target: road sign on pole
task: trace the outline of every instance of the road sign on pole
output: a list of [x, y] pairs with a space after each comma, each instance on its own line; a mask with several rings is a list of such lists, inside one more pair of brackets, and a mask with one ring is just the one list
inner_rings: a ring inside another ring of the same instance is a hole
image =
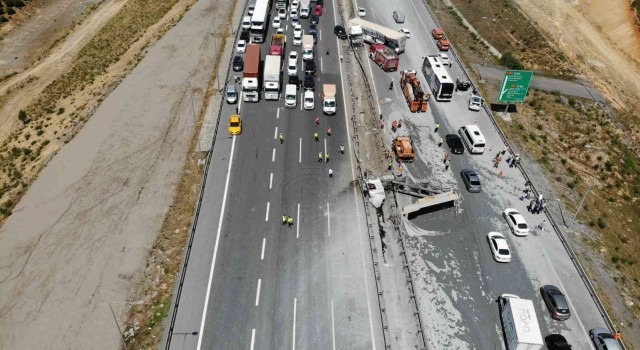
[[498, 97], [498, 101], [509, 102], [523, 102], [526, 96], [533, 75], [532, 71], [511, 70], [507, 70], [504, 77]]

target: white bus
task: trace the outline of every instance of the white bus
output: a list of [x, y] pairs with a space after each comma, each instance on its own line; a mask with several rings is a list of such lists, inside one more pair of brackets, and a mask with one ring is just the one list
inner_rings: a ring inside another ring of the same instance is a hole
[[268, 28], [268, 24], [267, 22], [270, 9], [271, 0], [257, 0], [255, 4], [255, 8], [252, 16], [251, 17], [250, 38], [251, 42], [256, 43], [261, 43], [265, 41], [265, 36]]
[[437, 101], [451, 101], [454, 90], [454, 84], [439, 56], [428, 56], [424, 58], [423, 67], [423, 73], [431, 89], [434, 96]]

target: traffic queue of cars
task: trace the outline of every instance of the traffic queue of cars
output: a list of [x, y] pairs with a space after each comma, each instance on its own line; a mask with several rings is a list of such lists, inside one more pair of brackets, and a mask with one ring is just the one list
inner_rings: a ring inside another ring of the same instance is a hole
[[[484, 153], [486, 141], [478, 125], [465, 125], [458, 129], [458, 134], [450, 134], [445, 136], [447, 146], [452, 154], [463, 154], [466, 147], [470, 154], [480, 154]], [[558, 321], [564, 321], [569, 319], [571, 315], [568, 301], [563, 292], [555, 285], [542, 285], [540, 289], [541, 298], [547, 308], [551, 318]], [[503, 328], [506, 334], [507, 349], [518, 349], [522, 348], [533, 349], [541, 349], [542, 341], [527, 339], [522, 329], [532, 330], [529, 324], [518, 329], [517, 321], [505, 323], [503, 318]], [[488, 232], [487, 237], [488, 245], [494, 260], [500, 263], [507, 263], [511, 261], [512, 255], [505, 235], [499, 232]], [[617, 333], [612, 334], [607, 328], [595, 328], [589, 331], [589, 335], [597, 350], [617, 350], [621, 349], [617, 339]], [[522, 214], [514, 208], [508, 208], [503, 211], [502, 215], [513, 235], [519, 237], [524, 237], [529, 234], [530, 228]], [[474, 169], [463, 169], [460, 173], [461, 179], [469, 193], [480, 193], [482, 189], [479, 174]], [[551, 350], [568, 350], [572, 347], [561, 334], [551, 334], [544, 338], [544, 345]], [[433, 38], [437, 40], [437, 46], [442, 51], [450, 50], [450, 44], [441, 28], [437, 28], [432, 31]], [[481, 111], [484, 102], [474, 89], [474, 94], [469, 98], [468, 107], [470, 111]], [[440, 53], [439, 56], [444, 65], [451, 67], [451, 62], [446, 54]], [[499, 300], [520, 299], [514, 295], [504, 294]], [[539, 329], [532, 333], [539, 333]], [[531, 316], [535, 318], [535, 313]]]

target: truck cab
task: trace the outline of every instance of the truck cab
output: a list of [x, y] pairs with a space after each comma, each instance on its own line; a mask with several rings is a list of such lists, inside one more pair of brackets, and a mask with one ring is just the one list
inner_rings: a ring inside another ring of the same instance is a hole
[[310, 35], [303, 35], [303, 47], [302, 56], [304, 61], [310, 60], [314, 58], [314, 44], [313, 37]]

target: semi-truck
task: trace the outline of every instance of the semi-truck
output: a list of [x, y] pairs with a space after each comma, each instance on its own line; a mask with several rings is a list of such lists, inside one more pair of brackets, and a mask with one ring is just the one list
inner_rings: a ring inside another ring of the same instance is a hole
[[387, 47], [381, 44], [372, 44], [369, 49], [369, 57], [382, 69], [387, 72], [396, 71], [399, 65], [399, 57]]
[[265, 95], [265, 100], [279, 100], [281, 88], [282, 75], [281, 72], [281, 56], [275, 55], [267, 55], [265, 59], [264, 67], [263, 72], [263, 83]]
[[348, 35], [349, 39], [354, 46], [363, 46], [364, 44], [363, 33], [362, 26], [358, 24], [350, 23], [349, 28]]
[[304, 36], [303, 34], [303, 44], [302, 57], [304, 61], [311, 60], [313, 59], [314, 55], [314, 43], [313, 36], [305, 34]]
[[272, 55], [277, 55], [281, 57], [283, 60], [284, 56], [286, 47], [286, 35], [284, 34], [279, 34], [275, 33], [277, 34], [272, 34], [272, 37], [270, 46], [270, 50], [269, 54]]
[[257, 102], [260, 100], [259, 85], [260, 59], [260, 44], [248, 44], [245, 56], [245, 63], [242, 82], [243, 101], [248, 102]]
[[276, 9], [280, 9], [282, 8], [286, 9], [288, 1], [286, 0], [275, 0], [275, 5]]
[[511, 294], [502, 294], [498, 299], [501, 318], [507, 350], [540, 350], [543, 346], [543, 340], [540, 331], [533, 303], [531, 300], [522, 299], [515, 295]]
[[385, 27], [381, 25], [364, 20], [361, 18], [354, 18], [349, 21], [350, 29], [360, 27], [362, 31], [362, 39], [369, 44], [381, 43], [391, 48], [396, 54], [400, 54], [405, 51], [406, 41], [406, 37], [404, 33]]
[[323, 84], [323, 113], [329, 115], [334, 115], [336, 112], [336, 105], [337, 107], [336, 98], [336, 84]]

